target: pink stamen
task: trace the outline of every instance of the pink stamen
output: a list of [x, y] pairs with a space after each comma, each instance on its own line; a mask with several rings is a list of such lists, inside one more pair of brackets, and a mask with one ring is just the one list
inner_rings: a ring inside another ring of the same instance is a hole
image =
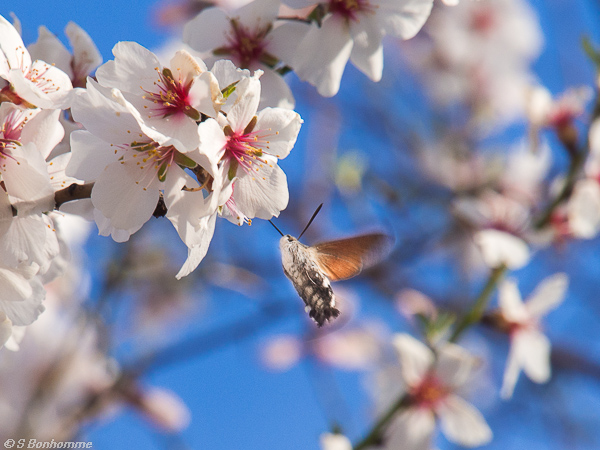
[[445, 399], [450, 392], [450, 389], [444, 385], [431, 373], [426, 375], [422, 381], [415, 387], [409, 390], [409, 395], [413, 404], [420, 407], [431, 409], [435, 408], [439, 403]]
[[179, 78], [175, 79], [170, 70], [166, 69], [160, 70], [157, 66], [155, 69], [158, 74], [158, 81], [154, 82], [156, 88], [155, 92], [144, 90], [147, 94], [142, 97], [154, 104], [150, 108], [152, 118], [160, 115], [164, 117], [177, 114], [194, 115], [199, 115], [195, 109], [191, 105], [191, 100], [189, 94], [193, 80], [186, 81], [181, 73], [179, 73]]
[[263, 154], [270, 154], [263, 149], [268, 148], [269, 142], [267, 138], [273, 134], [261, 130], [244, 133], [246, 131], [239, 133], [233, 132], [228, 138], [225, 150], [225, 158], [230, 161], [235, 160], [239, 166], [243, 170], [248, 174], [255, 172], [259, 172], [263, 164], [272, 165], [264, 158], [262, 158]]
[[166, 176], [168, 169], [174, 162], [179, 152], [172, 146], [162, 147], [157, 143], [152, 141], [150, 142], [132, 142], [128, 147], [135, 152], [127, 160], [131, 162], [135, 161], [135, 165], [141, 170], [145, 172], [143, 177], [139, 182], [143, 181], [146, 177], [150, 177], [146, 187], [150, 185], [156, 176], [163, 181]]
[[360, 18], [360, 14], [374, 13], [377, 8], [368, 1], [370, 0], [330, 0], [329, 5], [329, 12], [335, 15], [336, 14], [345, 18], [350, 21], [359, 22]]
[[235, 20], [231, 20], [231, 32], [227, 37], [227, 45], [220, 49], [218, 53], [228, 54], [240, 68], [250, 68], [253, 64], [263, 60], [265, 56], [265, 50], [267, 43], [265, 40], [266, 35], [270, 32], [272, 26], [258, 27], [252, 30], [241, 25]]
[[5, 119], [0, 130], [0, 158], [9, 158], [14, 159], [10, 153], [10, 151], [20, 145], [21, 133], [24, 126], [28, 119], [27, 115], [15, 110], [10, 113]]

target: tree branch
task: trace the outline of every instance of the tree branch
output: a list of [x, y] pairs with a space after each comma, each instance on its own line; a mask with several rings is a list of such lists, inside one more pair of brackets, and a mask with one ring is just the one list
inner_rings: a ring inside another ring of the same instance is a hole
[[55, 192], [55, 209], [59, 209], [63, 204], [68, 202], [81, 199], [90, 198], [92, 190], [94, 183], [91, 183], [82, 185], [74, 183], [69, 186], [65, 188]]

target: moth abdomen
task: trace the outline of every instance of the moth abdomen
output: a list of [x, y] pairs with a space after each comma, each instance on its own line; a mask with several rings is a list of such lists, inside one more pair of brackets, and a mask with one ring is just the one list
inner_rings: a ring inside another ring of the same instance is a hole
[[300, 283], [295, 286], [297, 291], [306, 304], [306, 308], [309, 315], [320, 327], [326, 322], [339, 316], [340, 312], [336, 307], [335, 293], [334, 294], [329, 281], [317, 268], [313, 267], [306, 271], [307, 276], [304, 283]]
[[283, 257], [282, 262], [285, 275], [291, 280], [297, 292], [304, 302], [306, 306], [306, 310], [311, 318], [316, 322], [318, 326], [322, 326], [325, 322], [330, 320], [339, 316], [340, 312], [335, 306], [336, 304], [335, 297], [329, 280], [312, 259], [307, 251], [307, 248], [294, 239], [288, 239], [286, 237], [281, 239], [283, 244], [282, 253]]

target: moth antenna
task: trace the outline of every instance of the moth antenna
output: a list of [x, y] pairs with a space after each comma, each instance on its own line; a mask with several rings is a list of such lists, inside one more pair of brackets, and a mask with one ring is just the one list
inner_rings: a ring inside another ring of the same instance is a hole
[[281, 236], [285, 236], [284, 235], [278, 227], [270, 220], [267, 221], [279, 232]]
[[312, 223], [315, 218], [321, 209], [323, 205], [323, 203], [322, 202], [313, 214], [311, 218], [307, 224], [304, 229], [299, 236], [298, 239], [298, 241], [307, 230]]

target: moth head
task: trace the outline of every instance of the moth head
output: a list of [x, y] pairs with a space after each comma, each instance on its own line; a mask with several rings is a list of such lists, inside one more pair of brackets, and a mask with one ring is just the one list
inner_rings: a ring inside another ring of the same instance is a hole
[[280, 240], [280, 244], [281, 246], [286, 245], [288, 245], [297, 240], [296, 238], [288, 234], [284, 235], [283, 235]]

